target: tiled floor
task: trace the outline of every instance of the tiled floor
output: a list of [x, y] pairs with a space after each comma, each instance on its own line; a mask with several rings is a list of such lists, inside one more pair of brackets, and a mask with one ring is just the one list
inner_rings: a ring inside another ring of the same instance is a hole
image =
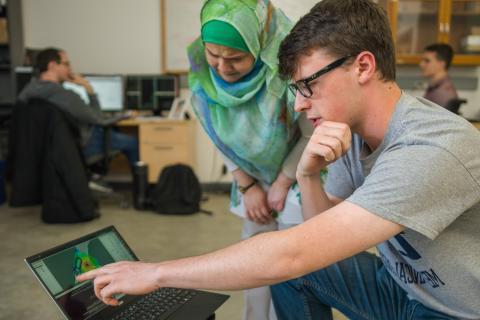
[[[71, 225], [46, 225], [40, 221], [40, 207], [12, 209], [4, 205], [0, 207], [0, 252], [2, 256], [0, 263], [0, 319], [10, 319], [49, 320], [62, 319], [61, 315], [27, 268], [23, 260], [27, 256], [112, 224], [116, 226], [140, 259], [148, 261], [157, 261], [199, 254], [219, 248], [235, 242], [240, 238], [241, 221], [227, 211], [228, 195], [209, 194], [209, 201], [203, 204], [203, 208], [214, 211], [214, 215], [197, 214], [190, 216], [164, 216], [149, 212], [140, 212], [131, 208], [123, 210], [118, 203], [110, 201], [102, 201], [101, 218], [88, 223]], [[231, 292], [231, 298], [217, 311], [217, 320], [240, 320], [243, 301], [242, 292]], [[345, 319], [343, 316], [336, 314], [335, 319]]]

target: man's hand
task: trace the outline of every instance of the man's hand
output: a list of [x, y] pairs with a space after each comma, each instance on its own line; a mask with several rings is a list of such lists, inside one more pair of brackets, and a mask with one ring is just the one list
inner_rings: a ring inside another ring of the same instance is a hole
[[83, 86], [89, 95], [95, 94], [92, 87], [88, 81], [88, 80], [79, 74], [72, 74], [70, 80], [72, 82], [78, 85], [79, 85]]
[[268, 195], [267, 198], [269, 207], [274, 210], [278, 212], [284, 210], [285, 201], [289, 190], [294, 181], [281, 172], [280, 172], [277, 178], [273, 183], [268, 191]]
[[268, 207], [266, 194], [262, 187], [258, 185], [254, 185], [246, 191], [243, 196], [245, 209], [248, 219], [257, 223], [262, 224], [267, 224], [272, 220], [271, 213], [271, 209]]
[[158, 289], [156, 279], [157, 267], [155, 264], [139, 262], [124, 261], [107, 265], [101, 268], [87, 272], [76, 277], [77, 281], [82, 282], [88, 280], [93, 280], [95, 295], [106, 304], [114, 306], [119, 304], [118, 300], [113, 295], [120, 294], [140, 295], [148, 293]]
[[327, 164], [334, 162], [347, 152], [351, 145], [351, 132], [350, 128], [347, 124], [335, 122], [325, 121], [315, 128], [313, 133], [303, 153], [297, 168], [297, 177], [317, 176], [323, 168], [327, 166]]

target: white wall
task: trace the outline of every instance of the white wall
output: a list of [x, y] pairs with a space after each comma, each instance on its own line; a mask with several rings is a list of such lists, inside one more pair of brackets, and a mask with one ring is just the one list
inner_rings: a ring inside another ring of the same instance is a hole
[[26, 47], [41, 48], [48, 46], [55, 46], [65, 49], [69, 55], [75, 71], [83, 73], [159, 73], [161, 69], [160, 34], [160, 0], [22, 0], [22, 6], [24, 39]]
[[283, 11], [291, 20], [295, 22], [299, 20], [302, 16], [308, 13], [313, 6], [322, 0], [305, 0], [297, 1], [299, 0], [294, 1], [290, 0], [272, 0], [272, 3]]

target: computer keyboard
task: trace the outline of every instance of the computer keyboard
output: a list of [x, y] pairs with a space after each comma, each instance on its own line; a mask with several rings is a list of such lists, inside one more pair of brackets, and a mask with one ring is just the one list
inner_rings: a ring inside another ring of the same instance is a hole
[[196, 295], [195, 291], [191, 290], [172, 288], [163, 288], [146, 295], [125, 308], [122, 312], [116, 315], [112, 320], [128, 320], [132, 319], [139, 320], [162, 320], [166, 318]]

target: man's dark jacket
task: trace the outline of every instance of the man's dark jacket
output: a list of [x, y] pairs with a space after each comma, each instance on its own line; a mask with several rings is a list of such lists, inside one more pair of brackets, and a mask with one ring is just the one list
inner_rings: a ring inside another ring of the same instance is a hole
[[80, 133], [71, 118], [56, 106], [45, 100], [31, 100], [27, 103], [18, 103], [13, 112], [9, 138], [9, 155], [8, 164], [11, 176], [12, 187], [10, 201], [10, 206], [23, 206], [43, 204], [42, 213], [42, 219], [48, 223], [71, 223], [91, 220], [96, 214], [95, 203], [88, 187], [87, 176], [80, 145]]

